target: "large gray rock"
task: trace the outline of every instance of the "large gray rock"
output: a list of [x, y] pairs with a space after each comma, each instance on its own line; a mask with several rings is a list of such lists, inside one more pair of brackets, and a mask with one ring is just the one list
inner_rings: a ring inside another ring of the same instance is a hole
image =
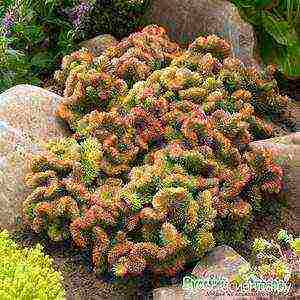
[[219, 276], [223, 276], [228, 278], [236, 274], [237, 274], [239, 268], [249, 263], [233, 249], [228, 246], [219, 246], [210, 251], [196, 266], [193, 270], [192, 275], [199, 277], [211, 275]]
[[[300, 211], [300, 203], [299, 199], [300, 195], [300, 132], [266, 140], [252, 142], [251, 145], [253, 149], [269, 149], [272, 153], [275, 159], [282, 165], [284, 172], [286, 186], [285, 187], [287, 195], [288, 205], [288, 209], [283, 211], [282, 215], [283, 219], [283, 226], [298, 235], [300, 234], [300, 225], [299, 221]], [[258, 224], [258, 230], [254, 230], [259, 232], [265, 229], [268, 229], [270, 234], [273, 233], [270, 227], [266, 228], [266, 226], [261, 226]]]
[[55, 94], [47, 91], [41, 88], [28, 85], [18, 85], [1, 94], [0, 95], [0, 194], [0, 228], [5, 228], [9, 229], [13, 228], [16, 223], [16, 219], [21, 212], [22, 202], [28, 193], [23, 183], [24, 177], [29, 171], [29, 163], [31, 155], [36, 153], [42, 149], [44, 143], [53, 138], [58, 137], [62, 137], [66, 135], [66, 130], [54, 115], [57, 105], [61, 98]]
[[152, 10], [149, 17], [152, 22], [166, 27], [170, 32], [172, 38], [183, 44], [189, 43], [198, 36], [205, 34], [216, 34], [224, 38], [232, 44], [234, 55], [240, 58], [245, 64], [258, 67], [257, 58], [255, 58], [255, 52], [256, 38], [252, 26], [242, 20], [236, 7], [228, 1], [220, 0], [153, 0]]

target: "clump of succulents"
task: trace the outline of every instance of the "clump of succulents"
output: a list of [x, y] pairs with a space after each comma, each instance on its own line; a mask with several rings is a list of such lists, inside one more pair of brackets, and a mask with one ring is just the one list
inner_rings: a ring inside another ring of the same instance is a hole
[[0, 299], [38, 299], [61, 300], [65, 299], [65, 292], [62, 285], [62, 278], [61, 274], [53, 269], [52, 262], [49, 256], [43, 254], [41, 245], [36, 245], [35, 248], [29, 249], [20, 249], [14, 241], [9, 236], [8, 231], [4, 230], [0, 232]]
[[154, 70], [161, 68], [170, 63], [173, 58], [181, 52], [180, 48], [177, 44], [170, 41], [164, 29], [155, 25], [144, 28], [141, 32], [132, 34], [127, 38], [122, 40], [119, 44], [108, 49], [100, 57], [95, 57], [87, 50], [83, 49], [64, 58], [62, 64], [62, 70], [56, 72], [55, 78], [59, 85], [65, 84], [64, 98], [59, 108], [59, 116], [68, 122], [72, 126], [76, 128], [76, 121], [84, 115], [94, 110], [103, 111], [107, 111], [115, 104], [119, 102], [120, 97], [125, 96], [132, 85], [137, 81], [146, 79]]
[[300, 264], [300, 239], [294, 237], [286, 231], [282, 229], [278, 232], [276, 241], [268, 241], [262, 238], [255, 239], [252, 246], [252, 250], [256, 257], [256, 261], [258, 262], [257, 271], [260, 276], [264, 276], [274, 278], [278, 278], [287, 281], [290, 279], [293, 272], [298, 272]]
[[[35, 232], [45, 234], [53, 241], [71, 240], [78, 248], [90, 251], [95, 270], [101, 273], [111, 273], [120, 278], [134, 277], [150, 271], [158, 276], [173, 276], [189, 262], [200, 257], [222, 239], [225, 233], [240, 245], [243, 241], [248, 226], [260, 206], [267, 202], [279, 200], [282, 194], [283, 174], [281, 167], [274, 162], [271, 152], [264, 150], [253, 150], [249, 145], [251, 141], [275, 135], [273, 121], [284, 112], [288, 105], [289, 99], [280, 95], [270, 69], [261, 75], [253, 69], [248, 69], [237, 59], [231, 57], [230, 44], [216, 36], [200, 37], [185, 52], [169, 40], [164, 30], [157, 26], [150, 26], [105, 51], [100, 57], [95, 58], [85, 50], [74, 53], [64, 59], [62, 69], [56, 73], [56, 78], [65, 85], [64, 99], [57, 114], [69, 124], [74, 133], [71, 137], [50, 142], [45, 152], [32, 159], [31, 173], [26, 177], [26, 184], [34, 190], [24, 202], [24, 220]], [[237, 230], [232, 233], [225, 230], [228, 222], [234, 224]]]

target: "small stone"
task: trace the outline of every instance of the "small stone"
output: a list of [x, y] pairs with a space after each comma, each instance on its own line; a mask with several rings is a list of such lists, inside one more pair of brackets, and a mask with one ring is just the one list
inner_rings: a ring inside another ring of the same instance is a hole
[[199, 277], [212, 275], [226, 277], [228, 280], [232, 276], [236, 274], [238, 269], [243, 266], [249, 263], [234, 250], [228, 246], [220, 246], [211, 250], [196, 266], [193, 270], [192, 275]]
[[92, 54], [96, 56], [96, 57], [101, 55], [106, 49], [110, 47], [115, 46], [119, 43], [118, 42], [112, 35], [108, 34], [104, 34], [96, 37], [83, 42], [78, 46], [82, 47], [87, 48]]

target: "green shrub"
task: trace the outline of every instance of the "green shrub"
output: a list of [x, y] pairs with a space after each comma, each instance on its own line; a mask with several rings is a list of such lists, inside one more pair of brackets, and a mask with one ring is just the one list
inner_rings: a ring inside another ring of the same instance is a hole
[[0, 59], [5, 61], [5, 64], [1, 64], [0, 81], [0, 92], [16, 84], [23, 83], [41, 84], [41, 82], [49, 79], [51, 73], [57, 68], [57, 64], [63, 56], [76, 49], [79, 42], [85, 39], [93, 37], [98, 34], [111, 33], [120, 38], [139, 27], [143, 22], [143, 16], [149, 5], [148, 0], [135, 1], [127, 0], [98, 1], [94, 0], [49, 0], [45, 1], [37, 0], [7, 0], [0, 2], [0, 42], [1, 48]]
[[62, 278], [59, 272], [54, 271], [52, 265], [52, 261], [49, 256], [43, 254], [41, 245], [37, 244], [35, 248], [31, 249], [27, 248], [23, 249], [18, 248], [17, 244], [11, 240], [7, 231], [4, 230], [0, 232], [0, 300], [7, 300], [15, 299], [24, 300], [32, 300], [30, 299], [40, 300], [44, 299], [51, 300], [56, 300], [65, 299], [65, 293], [61, 282]]
[[145, 25], [146, 21], [144, 15], [150, 5], [151, 0], [103, 0], [101, 1], [96, 1], [95, 8], [92, 13], [88, 23], [88, 31], [90, 34], [94, 32], [108, 32], [112, 34], [118, 38], [122, 38], [126, 36], [130, 33], [137, 29], [139, 29]]
[[267, 0], [231, 0], [241, 11], [244, 18], [253, 25], [257, 33], [261, 57], [265, 63], [277, 64], [283, 74], [289, 77], [293, 77], [300, 76], [300, 8], [300, 4], [299, 0], [281, 0], [277, 1]]

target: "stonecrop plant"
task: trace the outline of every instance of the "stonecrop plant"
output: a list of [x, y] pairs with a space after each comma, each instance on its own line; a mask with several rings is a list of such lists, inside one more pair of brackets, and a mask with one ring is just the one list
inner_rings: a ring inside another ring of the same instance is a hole
[[[283, 171], [273, 158], [270, 151], [252, 149], [249, 142], [274, 136], [289, 107], [290, 98], [280, 95], [273, 75], [275, 70], [270, 66], [262, 75], [253, 69], [245, 68], [242, 62], [232, 57], [230, 45], [218, 36], [199, 37], [185, 51], [169, 40], [164, 29], [155, 25], [151, 25], [121, 41], [118, 45], [107, 49], [101, 56], [95, 57], [85, 49], [64, 57], [61, 70], [57, 71], [55, 77], [64, 90], [64, 96], [57, 113], [69, 126], [73, 133], [70, 137], [49, 142], [44, 152], [34, 157], [31, 163], [31, 171], [24, 180], [33, 192], [25, 199], [23, 213], [25, 222], [33, 231], [47, 236], [53, 241], [70, 241], [82, 251], [89, 251], [96, 273], [111, 274], [117, 278], [134, 278], [149, 270], [156, 276], [174, 276], [184, 268], [186, 264], [198, 259], [214, 246], [225, 241], [235, 241], [240, 246], [245, 240], [248, 226], [266, 202], [280, 203], [283, 193]], [[235, 230], [228, 230], [227, 224], [231, 224]]]
[[39, 244], [31, 249], [27, 248], [21, 249], [17, 245], [9, 236], [9, 233], [5, 230], [0, 231], [0, 298], [4, 300], [15, 299], [25, 300], [34, 299], [65, 300], [65, 292], [62, 283], [62, 278], [61, 274], [53, 269], [52, 260], [42, 252], [42, 248]]

